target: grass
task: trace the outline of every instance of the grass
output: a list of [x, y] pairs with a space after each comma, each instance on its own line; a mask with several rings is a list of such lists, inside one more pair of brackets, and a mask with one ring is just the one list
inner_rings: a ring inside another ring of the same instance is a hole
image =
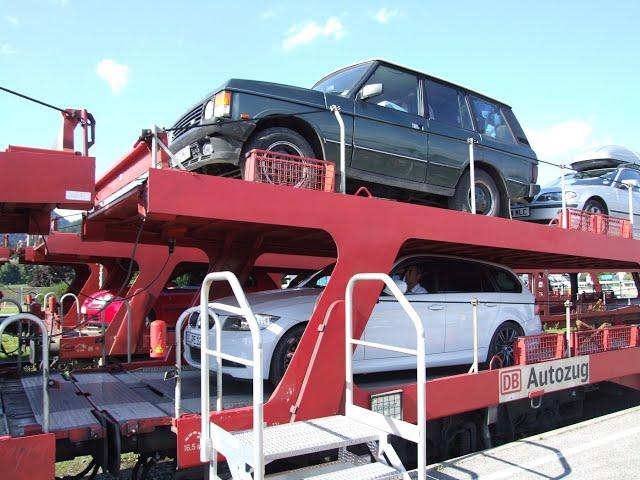
[[[18, 345], [18, 340], [17, 336], [12, 335], [8, 334], [3, 334], [2, 339], [2, 344], [6, 352], [12, 352], [17, 349]], [[0, 360], [6, 360], [4, 359], [15, 357], [15, 355], [8, 357], [0, 350]], [[22, 358], [28, 358], [29, 352], [29, 347], [26, 346], [25, 353]]]
[[[56, 463], [55, 471], [56, 477], [61, 477], [75, 475], [81, 472], [87, 467], [91, 460], [91, 456], [81, 456], [70, 460]], [[133, 453], [126, 453], [121, 455], [121, 469], [125, 471], [132, 468], [135, 464], [137, 459], [137, 455]], [[96, 480], [101, 479], [114, 479], [113, 475], [105, 474], [100, 474], [96, 476]], [[121, 478], [127, 478], [126, 474], [122, 472]]]
[[19, 312], [18, 307], [10, 303], [7, 303], [3, 305], [3, 303], [0, 299], [0, 315], [11, 315], [15, 314]]

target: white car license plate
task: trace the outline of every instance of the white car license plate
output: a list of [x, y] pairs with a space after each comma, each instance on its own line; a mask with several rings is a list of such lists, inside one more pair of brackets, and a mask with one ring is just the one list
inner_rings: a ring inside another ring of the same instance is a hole
[[199, 334], [197, 334], [190, 332], [186, 332], [186, 343], [191, 346], [196, 347], [200, 347], [201, 343], [201, 338]]
[[512, 218], [522, 217], [526, 217], [530, 216], [530, 212], [529, 207], [520, 207], [516, 208], [512, 208], [511, 210], [511, 214]]
[[191, 157], [191, 150], [190, 146], [186, 146], [173, 155], [176, 161], [181, 163], [187, 160]]

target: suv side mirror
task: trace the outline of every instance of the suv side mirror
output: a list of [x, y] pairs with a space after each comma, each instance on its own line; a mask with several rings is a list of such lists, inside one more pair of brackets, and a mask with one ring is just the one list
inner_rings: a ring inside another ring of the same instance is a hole
[[361, 91], [361, 99], [364, 100], [377, 96], [383, 93], [383, 84], [379, 83], [369, 84], [364, 86]]

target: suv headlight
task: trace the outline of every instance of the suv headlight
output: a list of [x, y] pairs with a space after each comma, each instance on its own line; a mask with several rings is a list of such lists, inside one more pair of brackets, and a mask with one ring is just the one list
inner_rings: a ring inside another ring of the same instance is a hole
[[214, 107], [213, 116], [217, 118], [224, 117], [231, 117], [231, 107], [232, 93], [228, 91], [222, 91], [217, 93], [214, 97]]
[[206, 104], [204, 110], [204, 119], [208, 120], [214, 117], [214, 102], [213, 100], [209, 100]]
[[[234, 331], [250, 331], [249, 324], [245, 318], [241, 316], [230, 316], [225, 319], [223, 326], [223, 330]], [[260, 329], [266, 329], [270, 325], [280, 319], [281, 317], [267, 314], [258, 313], [254, 314]]]

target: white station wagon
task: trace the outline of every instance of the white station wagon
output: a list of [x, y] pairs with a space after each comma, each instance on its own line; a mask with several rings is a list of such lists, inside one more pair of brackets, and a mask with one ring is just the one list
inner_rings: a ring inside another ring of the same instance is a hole
[[[478, 298], [478, 336], [480, 361], [488, 361], [496, 354], [505, 366], [513, 363], [513, 343], [518, 336], [538, 334], [542, 331], [540, 319], [534, 312], [534, 297], [511, 270], [496, 264], [447, 256], [429, 255], [414, 255], [398, 260], [391, 272], [393, 279], [405, 278], [407, 282], [396, 280], [401, 289], [406, 290], [406, 296], [424, 322], [426, 337], [426, 367], [437, 367], [470, 364], [473, 359], [472, 298]], [[264, 377], [276, 385], [284, 375], [324, 286], [329, 282], [333, 264], [311, 276], [295, 288], [257, 292], [246, 296], [262, 329]], [[413, 327], [396, 299], [383, 291], [373, 311], [362, 336], [363, 340], [414, 349], [416, 342]], [[369, 373], [415, 369], [415, 358], [404, 354], [359, 346], [354, 353], [354, 373]], [[243, 317], [217, 312], [222, 322], [222, 351], [238, 357], [251, 358], [251, 337], [247, 322]], [[200, 366], [200, 319], [198, 313], [193, 313], [189, 320], [184, 337], [186, 361], [193, 366]], [[223, 373], [242, 379], [251, 379], [252, 370], [240, 364], [223, 361]], [[215, 329], [210, 319], [209, 345], [215, 345]], [[237, 305], [235, 299], [227, 298], [219, 302]], [[211, 362], [211, 369], [216, 370], [215, 362]], [[418, 285], [411, 285], [417, 277]]]

